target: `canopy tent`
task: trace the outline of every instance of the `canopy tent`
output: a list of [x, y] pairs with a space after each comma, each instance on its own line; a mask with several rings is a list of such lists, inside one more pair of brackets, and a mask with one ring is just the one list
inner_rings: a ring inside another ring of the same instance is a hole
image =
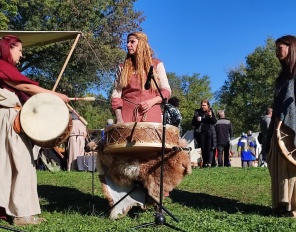
[[55, 91], [58, 84], [64, 71], [73, 52], [77, 44], [79, 39], [82, 34], [82, 32], [78, 31], [0, 31], [0, 37], [4, 37], [6, 35], [13, 35], [18, 37], [22, 42], [23, 47], [43, 46], [46, 45], [57, 42], [60, 42], [68, 40], [75, 39], [75, 40], [70, 51], [57, 79], [55, 84], [52, 90]]
[[6, 35], [12, 35], [16, 36], [21, 39], [24, 48], [25, 47], [42, 46], [57, 42], [66, 41], [66, 40], [75, 39], [77, 36], [82, 34], [82, 32], [78, 31], [0, 31], [0, 37], [2, 37]]

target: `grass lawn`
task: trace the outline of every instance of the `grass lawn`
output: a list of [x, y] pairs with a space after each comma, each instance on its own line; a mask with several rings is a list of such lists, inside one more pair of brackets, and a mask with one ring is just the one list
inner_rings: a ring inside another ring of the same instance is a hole
[[[163, 199], [164, 206], [180, 221], [178, 222], [164, 212], [167, 223], [185, 231], [264, 231], [296, 231], [296, 220], [291, 218], [277, 218], [271, 215], [270, 177], [267, 168], [240, 168], [232, 167], [230, 168], [195, 169], [192, 174], [185, 177], [180, 186], [170, 193], [170, 197]], [[96, 231], [175, 231], [164, 225], [152, 226], [136, 230], [129, 228], [154, 221], [155, 213], [154, 207], [149, 207], [145, 212], [135, 207], [123, 219], [112, 220], [108, 218], [109, 205], [102, 192], [97, 173], [94, 173], [94, 189], [92, 183], [92, 172], [58, 172], [38, 171], [38, 188], [42, 210], [42, 217], [46, 218], [47, 222], [37, 226], [14, 227], [4, 221], [0, 221], [0, 226], [13, 228], [22, 231], [47, 232]]]

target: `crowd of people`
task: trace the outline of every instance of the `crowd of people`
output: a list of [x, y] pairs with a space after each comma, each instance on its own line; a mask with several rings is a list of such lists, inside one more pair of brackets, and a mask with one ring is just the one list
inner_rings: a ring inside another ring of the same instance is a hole
[[[37, 189], [37, 181], [35, 159], [33, 152], [33, 145], [29, 137], [24, 133], [14, 127], [19, 112], [23, 104], [33, 95], [40, 93], [50, 93], [58, 96], [66, 103], [70, 100], [66, 95], [42, 88], [38, 84], [19, 72], [17, 66], [22, 56], [22, 41], [14, 36], [8, 35], [0, 38], [0, 116], [1, 120], [0, 129], [0, 173], [1, 177], [0, 186], [0, 218], [8, 220], [10, 217], [13, 224], [18, 226], [39, 224], [47, 220], [36, 216], [41, 213]], [[182, 119], [179, 109], [179, 99], [171, 96], [171, 90], [163, 62], [153, 56], [153, 51], [149, 44], [147, 35], [142, 32], [134, 32], [127, 35], [127, 54], [123, 63], [118, 67], [116, 81], [111, 99], [112, 107], [115, 113], [116, 123], [139, 122], [162, 122], [162, 106], [163, 98], [168, 99], [166, 122], [181, 129], [180, 124]], [[294, 89], [295, 91], [296, 61], [296, 37], [288, 35], [276, 40], [276, 55], [281, 65], [281, 71], [276, 81], [274, 100], [274, 109], [268, 108], [266, 114], [261, 120], [262, 144], [262, 164], [267, 165], [271, 178], [272, 207], [277, 215], [295, 217], [296, 203], [296, 168], [285, 159], [277, 143], [277, 128], [280, 121], [285, 126], [296, 132], [296, 111]], [[215, 166], [215, 152], [217, 148], [218, 166], [230, 166], [229, 151], [230, 139], [233, 135], [232, 123], [226, 118], [224, 110], [219, 110], [216, 116], [207, 99], [203, 99], [199, 108], [194, 111], [192, 122], [196, 147], [201, 149], [202, 153], [203, 167], [210, 167]], [[256, 156], [256, 142], [250, 130], [247, 134], [243, 133], [238, 143], [238, 151], [241, 157], [243, 167], [251, 166]], [[85, 147], [86, 128], [81, 126], [78, 120], [73, 117], [74, 129], [69, 141], [81, 141], [79, 147]], [[70, 148], [71, 152], [67, 169], [71, 170], [76, 168], [75, 158], [84, 151], [80, 149], [76, 152], [74, 148]], [[296, 142], [292, 139], [291, 144]]]

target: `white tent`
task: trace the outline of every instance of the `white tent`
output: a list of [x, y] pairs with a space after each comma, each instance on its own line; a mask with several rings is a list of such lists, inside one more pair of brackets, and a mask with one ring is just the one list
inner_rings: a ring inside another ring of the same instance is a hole
[[201, 159], [201, 150], [200, 148], [196, 149], [195, 147], [195, 143], [194, 139], [193, 130], [189, 130], [184, 134], [182, 138], [185, 139], [188, 143], [187, 148], [191, 148], [190, 152], [189, 152], [191, 160], [191, 165], [193, 166], [197, 166], [197, 163], [199, 163]]

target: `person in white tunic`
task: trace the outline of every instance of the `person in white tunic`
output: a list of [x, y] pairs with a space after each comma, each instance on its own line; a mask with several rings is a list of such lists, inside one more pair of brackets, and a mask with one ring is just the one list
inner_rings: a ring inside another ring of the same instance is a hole
[[33, 152], [31, 140], [22, 132], [15, 130], [13, 126], [17, 115], [25, 101], [32, 95], [40, 93], [51, 93], [61, 98], [64, 102], [68, 102], [69, 98], [65, 95], [39, 87], [37, 81], [36, 83], [20, 73], [16, 67], [22, 56], [22, 43], [20, 39], [11, 35], [6, 35], [0, 39], [0, 177], [0, 214], [0, 218], [13, 218], [12, 222], [18, 226], [33, 224], [39, 224], [46, 220], [35, 216], [41, 213], [37, 189], [37, 180], [35, 164], [36, 157], [33, 156]]
[[73, 124], [72, 128], [68, 142], [68, 165], [67, 170], [69, 171], [74, 170], [78, 170], [77, 159], [78, 156], [84, 156], [85, 152], [85, 141], [87, 134], [86, 126], [81, 122], [76, 114], [72, 113], [72, 122]]

